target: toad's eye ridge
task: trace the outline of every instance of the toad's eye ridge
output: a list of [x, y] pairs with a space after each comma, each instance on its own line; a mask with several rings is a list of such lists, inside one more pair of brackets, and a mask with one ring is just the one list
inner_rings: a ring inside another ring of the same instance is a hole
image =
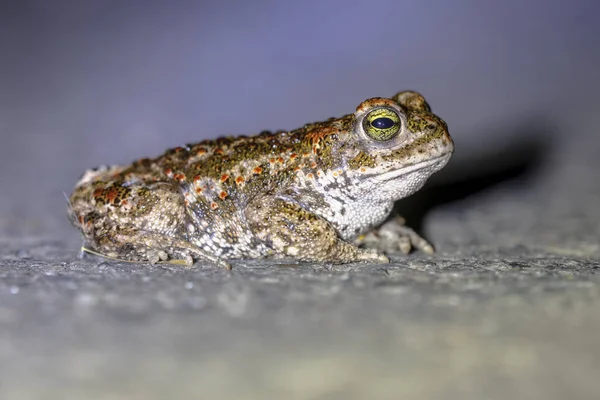
[[366, 115], [363, 121], [363, 128], [366, 134], [372, 139], [376, 141], [386, 141], [391, 139], [398, 135], [401, 130], [401, 119], [398, 113], [393, 108], [381, 107], [373, 110]]
[[393, 127], [396, 123], [395, 120], [394, 122], [391, 118], [381, 117], [383, 118], [378, 118], [372, 121], [371, 120], [371, 124], [374, 128], [379, 129], [388, 129]]

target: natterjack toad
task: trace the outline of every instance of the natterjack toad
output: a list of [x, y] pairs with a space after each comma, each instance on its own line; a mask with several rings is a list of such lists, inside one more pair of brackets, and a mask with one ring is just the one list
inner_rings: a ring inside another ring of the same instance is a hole
[[[105, 256], [124, 260], [154, 263], [160, 261], [182, 262], [207, 261], [229, 267], [227, 260], [272, 257], [316, 262], [345, 263], [358, 261], [389, 262], [388, 258], [378, 250], [357, 246], [357, 238], [382, 224], [391, 212], [394, 202], [419, 190], [431, 175], [446, 165], [453, 151], [453, 144], [444, 121], [432, 113], [425, 99], [417, 92], [403, 91], [390, 98], [371, 98], [361, 103], [353, 114], [307, 125], [289, 132], [266, 132], [250, 137], [226, 137], [175, 148], [154, 159], [141, 159], [130, 165], [101, 167], [85, 172], [70, 197], [69, 219], [82, 232], [86, 248]], [[407, 251], [410, 243], [427, 251], [432, 248], [410, 229], [403, 227], [397, 231], [397, 249]]]

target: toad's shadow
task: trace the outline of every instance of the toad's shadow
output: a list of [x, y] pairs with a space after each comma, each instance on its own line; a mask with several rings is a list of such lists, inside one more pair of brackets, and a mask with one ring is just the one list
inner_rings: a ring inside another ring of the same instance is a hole
[[496, 128], [484, 134], [488, 135], [499, 131], [497, 138], [506, 138], [503, 142], [499, 140], [491, 141], [489, 147], [470, 146], [472, 150], [461, 154], [461, 143], [455, 140], [456, 150], [447, 167], [432, 177], [424, 189], [411, 196], [396, 203], [393, 213], [402, 215], [406, 220], [406, 224], [418, 232], [422, 232], [424, 217], [432, 209], [438, 206], [459, 201], [473, 195], [487, 190], [498, 185], [512, 181], [523, 183], [532, 182], [539, 178], [540, 173], [553, 150], [550, 144], [556, 142], [557, 136], [553, 129], [537, 120], [535, 124], [527, 123], [501, 130]]

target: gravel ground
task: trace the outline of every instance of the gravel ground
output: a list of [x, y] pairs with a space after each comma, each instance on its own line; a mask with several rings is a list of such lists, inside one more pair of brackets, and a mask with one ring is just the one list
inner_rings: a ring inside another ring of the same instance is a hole
[[198, 267], [189, 270], [92, 261], [56, 256], [65, 252], [66, 244], [43, 240], [28, 246], [35, 255], [29, 260], [8, 257], [4, 260], [0, 290], [0, 351], [1, 398], [147, 399], [215, 397], [220, 398], [400, 398], [405, 396], [429, 399], [534, 398], [597, 398], [600, 388], [597, 378], [600, 368], [600, 283], [598, 258], [557, 256], [541, 252], [501, 251], [475, 255], [443, 254], [433, 259], [417, 256], [389, 266], [354, 265], [350, 266], [239, 264], [233, 272]]

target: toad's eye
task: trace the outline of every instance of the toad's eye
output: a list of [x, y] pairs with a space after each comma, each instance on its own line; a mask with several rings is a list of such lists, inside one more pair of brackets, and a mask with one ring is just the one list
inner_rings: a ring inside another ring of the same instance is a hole
[[395, 122], [392, 119], [384, 117], [381, 117], [371, 121], [371, 126], [377, 129], [388, 129], [394, 126]]
[[363, 127], [368, 136], [377, 141], [384, 141], [389, 140], [395, 136], [400, 132], [400, 118], [394, 110], [386, 108], [380, 108], [372, 111], [363, 119]]

